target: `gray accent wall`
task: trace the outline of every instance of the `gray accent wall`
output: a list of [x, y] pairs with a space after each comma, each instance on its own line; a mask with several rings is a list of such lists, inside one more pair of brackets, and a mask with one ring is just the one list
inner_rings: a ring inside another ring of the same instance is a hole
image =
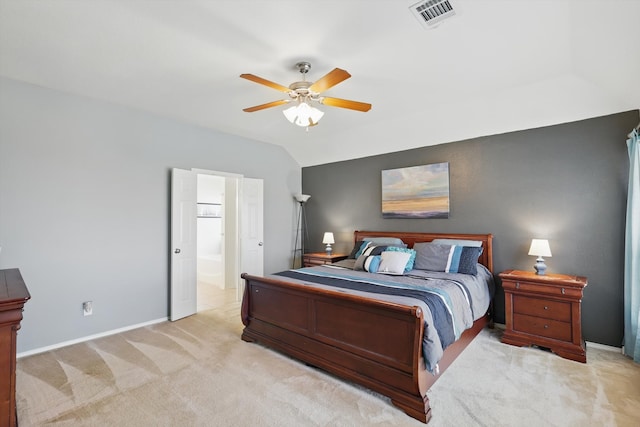
[[[32, 297], [25, 307], [24, 318], [18, 338], [19, 353], [168, 317], [170, 169], [175, 168], [195, 168], [240, 174], [264, 180], [265, 272], [287, 269], [290, 263], [297, 205], [291, 196], [301, 190], [301, 168], [282, 147], [249, 140], [178, 122], [140, 111], [1, 78], [0, 83], [0, 255], [0, 268], [20, 268]], [[83, 318], [81, 302], [93, 300], [93, 316]]]
[[[526, 255], [532, 238], [549, 238], [553, 257], [546, 259], [549, 272], [586, 276], [589, 282], [584, 294], [582, 309], [583, 335], [587, 341], [620, 347], [623, 335], [623, 275], [624, 229], [628, 175], [627, 135], [640, 119], [639, 110], [553, 126], [484, 137], [317, 166], [302, 168], [303, 192], [312, 196], [306, 206], [309, 234], [308, 249], [322, 251], [322, 232], [333, 231], [336, 239], [335, 251], [349, 252], [353, 244], [353, 230], [366, 230], [469, 233], [492, 233], [494, 237], [494, 269], [496, 274], [507, 269], [533, 270], [535, 257]], [[450, 215], [448, 219], [383, 219], [381, 212], [381, 170], [448, 162], [450, 174]], [[496, 321], [504, 324], [504, 294], [499, 286], [496, 295]], [[425, 120], [425, 133], [429, 129]]]

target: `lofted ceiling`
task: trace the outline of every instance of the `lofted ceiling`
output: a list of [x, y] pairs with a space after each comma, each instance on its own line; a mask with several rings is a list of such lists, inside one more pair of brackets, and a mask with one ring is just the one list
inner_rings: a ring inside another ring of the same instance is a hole
[[[451, 0], [457, 14], [432, 29], [425, 29], [408, 8], [415, 0], [163, 0], [0, 0], [0, 76], [155, 113], [161, 116], [284, 147], [302, 167], [577, 120], [640, 108], [640, 0]], [[251, 113], [242, 112], [243, 108], [287, 98], [277, 90], [239, 78], [241, 73], [251, 73], [284, 86], [301, 79], [294, 63], [303, 60], [313, 64], [306, 78], [313, 82], [336, 67], [347, 70], [352, 77], [326, 91], [324, 95], [371, 103], [374, 107], [367, 113], [320, 105], [325, 114], [318, 125], [307, 130], [289, 123], [282, 114], [285, 105]]]

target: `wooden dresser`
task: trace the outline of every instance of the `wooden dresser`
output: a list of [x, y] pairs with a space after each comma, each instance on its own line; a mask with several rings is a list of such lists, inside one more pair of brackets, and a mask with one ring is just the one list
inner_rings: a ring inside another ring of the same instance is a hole
[[25, 302], [30, 299], [30, 295], [18, 269], [0, 270], [0, 426], [8, 426], [13, 427], [17, 425], [17, 418], [15, 394], [16, 379], [15, 375], [16, 363], [16, 348], [17, 332], [20, 327], [20, 323], [23, 317], [22, 313]]
[[505, 295], [506, 328], [502, 338], [503, 343], [521, 346], [535, 345], [549, 349], [558, 355], [568, 359], [586, 363], [586, 350], [581, 331], [581, 299], [588, 280], [584, 277], [555, 274], [538, 275], [532, 272], [509, 270], [500, 274]]
[[346, 254], [332, 253], [329, 255], [325, 252], [320, 252], [316, 253], [305, 253], [303, 257], [303, 267], [309, 267], [326, 264], [331, 264], [345, 259], [349, 256]]

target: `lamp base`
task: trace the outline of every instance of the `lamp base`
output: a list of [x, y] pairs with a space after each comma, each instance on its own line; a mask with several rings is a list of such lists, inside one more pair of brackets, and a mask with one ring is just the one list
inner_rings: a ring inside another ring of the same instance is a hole
[[534, 266], [537, 275], [545, 275], [545, 274], [547, 267], [542, 257], [538, 257], [536, 260], [536, 264]]
[[326, 253], [329, 257], [332, 253], [332, 249], [330, 244], [327, 244], [326, 249]]

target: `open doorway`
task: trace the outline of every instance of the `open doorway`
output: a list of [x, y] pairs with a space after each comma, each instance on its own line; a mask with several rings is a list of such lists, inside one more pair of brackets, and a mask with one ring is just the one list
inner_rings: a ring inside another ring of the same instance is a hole
[[[175, 321], [214, 306], [220, 307], [223, 302], [240, 301], [243, 287], [240, 271], [256, 275], [263, 275], [263, 179], [246, 178], [241, 175], [197, 169], [188, 170], [173, 168], [171, 180], [171, 249], [169, 298], [170, 302], [169, 319]], [[221, 233], [220, 240], [216, 242], [216, 232], [210, 230], [209, 235], [214, 240], [201, 242], [201, 246], [209, 246], [210, 252], [201, 257], [203, 262], [214, 269], [200, 268], [209, 275], [203, 279], [208, 283], [208, 295], [198, 292], [197, 268], [198, 264], [198, 215], [212, 219], [219, 216]], [[198, 179], [200, 175], [215, 176], [224, 180], [223, 196], [217, 186], [218, 199], [201, 199], [203, 207], [198, 204]], [[221, 267], [218, 271], [214, 270], [216, 266]]]
[[238, 248], [238, 213], [237, 209], [239, 196], [239, 177], [235, 175], [224, 174], [211, 171], [197, 170], [197, 228], [196, 247], [197, 311], [215, 309], [236, 300], [237, 296], [237, 281], [235, 277], [237, 273], [236, 255]]
[[224, 299], [226, 285], [224, 264], [225, 258], [224, 224], [225, 220], [225, 178], [221, 176], [198, 174], [197, 179], [197, 303], [197, 311], [201, 311], [216, 308], [219, 301]]

